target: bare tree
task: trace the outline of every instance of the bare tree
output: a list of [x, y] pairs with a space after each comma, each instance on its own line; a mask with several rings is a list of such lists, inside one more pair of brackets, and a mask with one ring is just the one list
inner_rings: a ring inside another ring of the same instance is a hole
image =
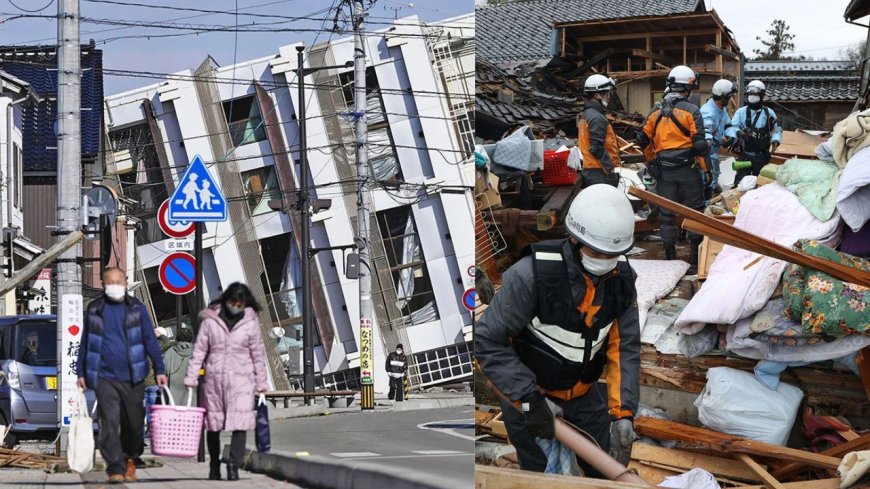
[[840, 51], [841, 58], [852, 61], [855, 65], [860, 66], [866, 52], [867, 42], [865, 38], [865, 40], [858, 42], [851, 46], [845, 49]]

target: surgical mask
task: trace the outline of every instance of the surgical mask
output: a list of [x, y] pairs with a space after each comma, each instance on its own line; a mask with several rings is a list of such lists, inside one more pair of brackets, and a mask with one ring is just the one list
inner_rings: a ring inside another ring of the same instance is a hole
[[229, 315], [234, 317], [239, 315], [244, 311], [244, 307], [237, 307], [227, 304], [226, 307], [227, 311]]
[[603, 107], [607, 108], [609, 104], [610, 97], [608, 96], [603, 96], [600, 100], [601, 103]]
[[399, 349], [398, 350], [397, 348], [396, 353], [399, 355], [403, 354], [403, 350]]
[[747, 101], [751, 104], [756, 104], [760, 102], [762, 98], [758, 95], [750, 95], [747, 97]]
[[105, 286], [104, 292], [109, 299], [115, 302], [119, 302], [123, 300], [126, 294], [126, 287], [123, 285], [117, 285], [111, 284]]
[[600, 276], [604, 275], [613, 270], [617, 265], [619, 257], [605, 258], [597, 258], [589, 256], [581, 252], [581, 259], [584, 269], [593, 275]]

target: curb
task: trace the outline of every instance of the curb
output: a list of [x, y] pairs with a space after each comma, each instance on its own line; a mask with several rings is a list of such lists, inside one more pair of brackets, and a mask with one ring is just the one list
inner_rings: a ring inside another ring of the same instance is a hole
[[418, 410], [435, 409], [451, 407], [468, 406], [475, 406], [474, 396], [461, 396], [445, 398], [423, 399], [413, 399], [393, 405], [392, 407], [394, 411], [405, 411]]
[[453, 489], [450, 485], [443, 485], [431, 480], [431, 475], [416, 477], [400, 469], [387, 466], [381, 467], [317, 456], [298, 456], [286, 452], [274, 451], [267, 453], [247, 450], [241, 467], [250, 472], [261, 473], [278, 480], [284, 480], [314, 489]]

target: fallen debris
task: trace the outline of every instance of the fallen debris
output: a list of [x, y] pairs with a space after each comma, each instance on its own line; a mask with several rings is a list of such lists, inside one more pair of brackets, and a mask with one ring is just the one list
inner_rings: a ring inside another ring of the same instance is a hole
[[67, 470], [67, 463], [65, 458], [18, 450], [0, 448], [0, 468], [11, 468], [40, 469], [49, 472], [59, 472]]

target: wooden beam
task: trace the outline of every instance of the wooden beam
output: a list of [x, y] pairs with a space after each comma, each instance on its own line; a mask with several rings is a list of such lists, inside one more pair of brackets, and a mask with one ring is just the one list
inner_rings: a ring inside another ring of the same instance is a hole
[[687, 36], [683, 35], [683, 65], [687, 65]]
[[770, 489], [785, 489], [782, 483], [781, 483], [770, 475], [764, 468], [752, 459], [749, 455], [743, 454], [738, 454], [737, 457], [762, 479]]
[[551, 194], [549, 198], [541, 208], [537, 216], [537, 231], [543, 231], [550, 230], [559, 223], [567, 211], [569, 206], [575, 195], [579, 192], [582, 179], [578, 178], [577, 182], [570, 187], [566, 186], [557, 187]]
[[[716, 69], [721, 73], [724, 69], [724, 65], [722, 55], [721, 53], [717, 53], [716, 60]], [[716, 36], [716, 46], [721, 48], [722, 44], [722, 31], [717, 31]]]
[[[870, 434], [866, 434], [858, 438], [836, 446], [820, 453], [827, 456], [836, 457], [841, 457], [850, 452], [865, 449], [870, 447]], [[798, 463], [792, 463], [770, 473], [778, 479], [783, 479], [803, 469], [807, 469], [805, 465]]]
[[676, 34], [692, 37], [703, 36], [712, 36], [716, 34], [717, 30], [713, 29], [704, 29], [700, 30], [694, 30], [675, 33], [673, 32], [656, 32], [647, 34], [639, 33], [615, 34], [611, 35], [589, 36], [583, 36], [578, 38], [585, 42], [594, 42], [619, 40], [636, 39], [643, 40], [648, 36], [653, 38], [664, 37], [672, 37]]
[[822, 271], [842, 280], [864, 286], [870, 286], [870, 273], [817, 257], [796, 251], [722, 222], [716, 219], [672, 201], [636, 187], [630, 187], [629, 193], [646, 201], [667, 209], [687, 219], [683, 222], [683, 227], [707, 235], [724, 243], [739, 247], [781, 260]]
[[645, 56], [641, 55], [642, 57], [646, 57], [646, 65], [645, 70], [651, 70], [652, 68], [653, 55], [652, 50], [652, 39], [649, 35], [646, 38], [646, 50], [633, 50], [633, 56], [638, 56], [638, 54], [634, 54], [636, 52], [644, 52], [649, 54], [649, 56]]
[[757, 474], [740, 462], [729, 458], [719, 457], [648, 445], [641, 443], [635, 443], [632, 448], [631, 459], [640, 462], [652, 462], [684, 472], [696, 468], [701, 468], [715, 475], [731, 479], [749, 482], [763, 482]]
[[539, 489], [543, 487], [550, 489], [638, 489], [651, 487], [644, 485], [578, 477], [563, 476], [515, 470], [479, 465], [475, 465], [475, 489]]
[[565, 52], [566, 40], [566, 29], [563, 28], [561, 31], [561, 55], [563, 58], [566, 54]]
[[[780, 484], [785, 489], [840, 489], [840, 478], [828, 478], [830, 479], [814, 480]], [[770, 489], [768, 485], [755, 485], [753, 486], [741, 486], [740, 489]]]
[[22, 268], [17, 271], [11, 278], [0, 283], [0, 294], [5, 294], [27, 280], [38, 274], [41, 269], [51, 264], [58, 256], [81, 240], [83, 236], [82, 230], [76, 230], [65, 236], [59, 241], [43, 253], [35, 257], [32, 261]]
[[646, 50], [638, 49], [632, 49], [632, 56], [646, 58], [646, 70], [649, 71], [653, 69], [652, 61], [657, 61], [667, 63], [672, 65], [675, 64], [673, 59], [663, 55]]
[[638, 434], [660, 439], [674, 440], [699, 445], [703, 447], [726, 453], [743, 453], [796, 462], [800, 462], [815, 467], [836, 469], [839, 465], [841, 459], [824, 455], [741, 438], [711, 430], [653, 418], [641, 417], [635, 420], [636, 429]]
[[703, 49], [707, 52], [710, 52], [733, 59], [739, 61], [740, 58], [739, 55], [731, 51], [720, 48], [711, 44], [705, 44]]
[[581, 75], [595, 65], [608, 58], [608, 73], [609, 71], [609, 56], [613, 54], [615, 48], [607, 48], [597, 53], [588, 59], [585, 63], [565, 74], [564, 77], [570, 79]]

